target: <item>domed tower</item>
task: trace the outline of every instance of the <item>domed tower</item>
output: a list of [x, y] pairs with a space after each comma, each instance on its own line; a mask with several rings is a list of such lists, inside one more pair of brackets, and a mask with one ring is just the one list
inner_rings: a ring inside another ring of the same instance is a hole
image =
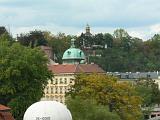
[[82, 50], [81, 50], [77, 48], [75, 48], [75, 43], [74, 45], [75, 39], [71, 39], [71, 47], [64, 52], [62, 60], [63, 60], [63, 64], [84, 64], [85, 62], [85, 56]]

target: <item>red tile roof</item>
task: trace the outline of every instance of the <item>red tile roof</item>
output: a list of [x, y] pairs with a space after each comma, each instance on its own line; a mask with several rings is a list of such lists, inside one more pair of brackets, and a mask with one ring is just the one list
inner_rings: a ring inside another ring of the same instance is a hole
[[10, 110], [10, 108], [0, 104], [0, 111], [3, 111]]
[[100, 67], [96, 64], [81, 64], [77, 67], [76, 72], [78, 73], [82, 72], [87, 73], [105, 73], [105, 71]]
[[97, 65], [95, 64], [59, 64], [57, 65], [50, 65], [49, 67], [49, 71], [50, 69], [53, 73], [57, 74], [70, 73], [83, 73], [81, 72], [86, 73], [105, 73], [105, 71]]
[[13, 116], [12, 115], [9, 111], [10, 110], [12, 110], [10, 108], [0, 104], [0, 120], [14, 120]]

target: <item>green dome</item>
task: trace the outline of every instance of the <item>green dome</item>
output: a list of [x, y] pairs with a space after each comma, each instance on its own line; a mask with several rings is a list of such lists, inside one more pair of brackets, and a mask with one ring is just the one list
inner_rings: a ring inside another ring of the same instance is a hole
[[64, 52], [62, 60], [63, 60], [63, 63], [74, 64], [84, 63], [85, 57], [85, 56], [82, 50], [81, 50], [77, 48], [75, 48], [74, 41], [74, 39], [72, 39], [71, 42], [71, 47]]
[[85, 56], [82, 50], [75, 48], [70, 48], [64, 52], [62, 60], [63, 58], [63, 60], [68, 59], [77, 59], [84, 60], [85, 58]]

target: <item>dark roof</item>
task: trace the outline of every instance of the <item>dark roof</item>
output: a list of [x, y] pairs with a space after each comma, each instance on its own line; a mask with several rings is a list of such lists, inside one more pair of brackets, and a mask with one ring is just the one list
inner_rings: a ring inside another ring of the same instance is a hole
[[119, 77], [121, 79], [134, 79], [145, 78], [158, 79], [158, 75], [159, 77], [158, 72], [128, 72], [124, 73], [120, 72], [111, 72], [109, 73], [108, 74]]
[[50, 69], [53, 73], [57, 74], [70, 73], [68, 74], [72, 73], [70, 74], [75, 73], [73, 74], [78, 73], [105, 73], [105, 71], [97, 65], [95, 64], [60, 64], [56, 65], [50, 65], [49, 67], [49, 71]]

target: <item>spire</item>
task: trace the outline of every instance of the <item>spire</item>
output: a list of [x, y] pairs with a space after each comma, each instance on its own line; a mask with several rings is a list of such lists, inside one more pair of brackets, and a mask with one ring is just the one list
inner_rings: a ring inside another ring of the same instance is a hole
[[75, 39], [73, 39], [75, 38], [71, 39], [71, 48], [75, 48]]

